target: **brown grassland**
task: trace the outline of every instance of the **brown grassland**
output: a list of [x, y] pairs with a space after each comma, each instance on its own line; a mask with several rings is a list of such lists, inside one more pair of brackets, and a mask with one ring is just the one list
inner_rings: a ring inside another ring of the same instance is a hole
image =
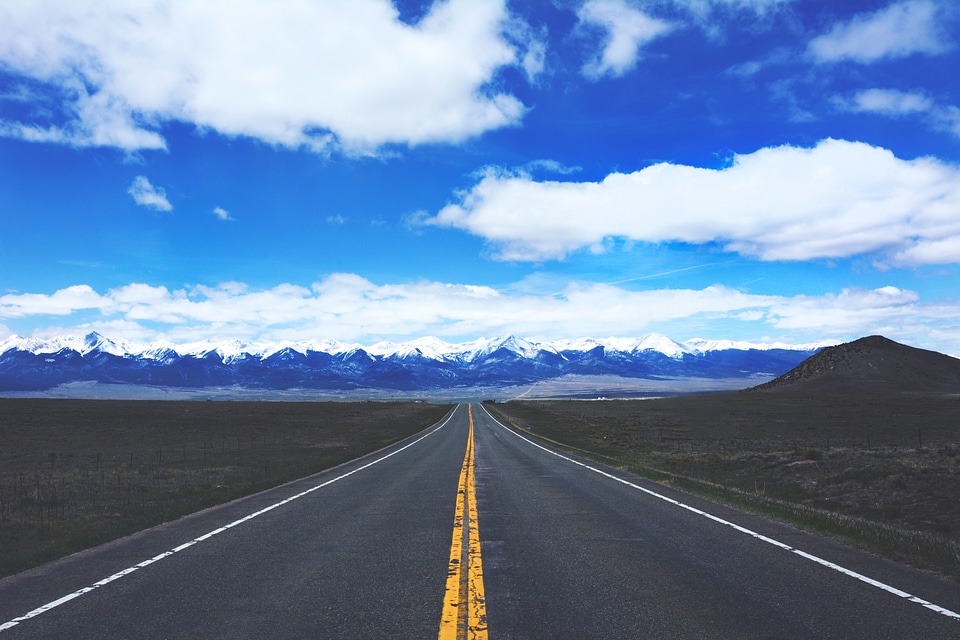
[[904, 394], [852, 395], [775, 394], [742, 392], [643, 400], [601, 401], [517, 401], [486, 405], [513, 425], [579, 453], [691, 492], [845, 541], [874, 552], [960, 579], [960, 396]]
[[[575, 401], [517, 401], [487, 405], [506, 422], [579, 453], [700, 495], [820, 533], [960, 580], [960, 396], [912, 394], [809, 395], [749, 392], [695, 395], [649, 400]], [[412, 434], [441, 419], [451, 406], [408, 402], [238, 402], [0, 399], [0, 577], [91, 546], [348, 461]]]
[[192, 512], [323, 470], [376, 450], [419, 431], [441, 419], [450, 406], [410, 402], [235, 402], [0, 399], [0, 576], [9, 575], [50, 560]]

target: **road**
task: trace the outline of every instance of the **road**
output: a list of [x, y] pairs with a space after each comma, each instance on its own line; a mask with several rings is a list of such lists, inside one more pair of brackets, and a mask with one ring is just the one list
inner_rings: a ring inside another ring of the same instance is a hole
[[461, 637], [490, 638], [960, 638], [960, 585], [914, 570], [546, 448], [498, 424], [480, 405], [461, 405], [445, 422], [380, 452], [298, 482], [176, 521], [0, 582], [0, 638], [430, 638]]

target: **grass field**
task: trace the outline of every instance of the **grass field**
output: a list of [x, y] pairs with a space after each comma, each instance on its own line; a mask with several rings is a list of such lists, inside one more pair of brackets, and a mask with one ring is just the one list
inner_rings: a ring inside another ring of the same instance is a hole
[[450, 406], [409, 402], [388, 403], [123, 401], [0, 399], [0, 576], [9, 575], [50, 560], [189, 513], [329, 468], [380, 448], [419, 431], [442, 418]]
[[648, 477], [773, 518], [840, 539], [884, 555], [960, 579], [960, 397], [907, 395], [811, 396], [752, 393], [725, 393], [647, 400], [599, 401], [519, 401], [487, 405], [519, 428]]
[[[527, 431], [662, 482], [847, 541], [885, 555], [960, 578], [960, 396], [816, 396], [727, 393], [625, 401], [529, 401], [488, 405], [506, 420]], [[408, 402], [391, 403], [128, 401], [0, 399], [0, 575], [8, 575], [72, 552], [348, 461], [412, 434], [441, 419], [450, 406]]]

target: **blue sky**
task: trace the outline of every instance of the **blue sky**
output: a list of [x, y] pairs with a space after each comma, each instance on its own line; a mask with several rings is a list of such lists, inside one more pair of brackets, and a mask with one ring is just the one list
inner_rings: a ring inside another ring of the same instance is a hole
[[95, 331], [132, 342], [222, 340], [407, 340], [431, 334], [453, 342], [506, 334], [537, 338], [636, 336], [658, 331], [671, 337], [795, 342], [847, 340], [875, 333], [960, 356], [960, 4], [947, 1], [653, 0], [239, 3], [226, 12], [219, 2], [37, 2], [0, 5], [0, 335], [47, 336]]

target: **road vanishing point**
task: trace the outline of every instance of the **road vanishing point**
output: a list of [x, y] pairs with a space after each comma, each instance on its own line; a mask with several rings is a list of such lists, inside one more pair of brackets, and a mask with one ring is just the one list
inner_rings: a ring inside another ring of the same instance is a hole
[[172, 522], [0, 581], [0, 639], [324, 638], [629, 639], [960, 638], [960, 585], [565, 453], [501, 424], [480, 404], [460, 404], [439, 424], [383, 450], [313, 476]]

